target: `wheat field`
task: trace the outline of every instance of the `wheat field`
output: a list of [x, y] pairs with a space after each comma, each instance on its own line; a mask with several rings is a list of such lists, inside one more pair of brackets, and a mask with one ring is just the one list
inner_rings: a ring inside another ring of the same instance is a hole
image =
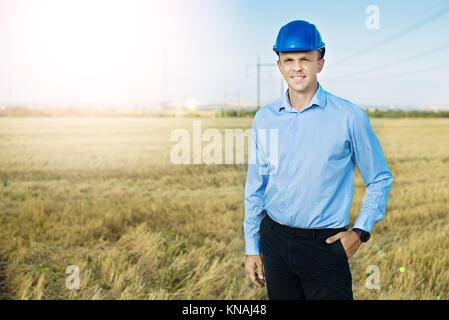
[[[267, 299], [266, 289], [253, 286], [245, 274], [243, 226], [244, 211], [243, 196], [247, 168], [245, 164], [217, 165], [175, 165], [170, 162], [170, 150], [175, 143], [168, 140], [173, 129], [184, 128], [191, 131], [193, 118], [123, 117], [31, 118], [0, 118], [0, 297], [4, 299]], [[449, 299], [449, 119], [372, 119], [371, 123], [381, 143], [394, 181], [389, 197], [384, 221], [374, 226], [371, 237], [350, 260], [355, 299]], [[202, 118], [202, 129], [215, 128], [220, 130], [251, 127], [252, 119], [236, 118]], [[350, 213], [350, 227], [361, 207], [366, 187], [356, 169], [353, 204]], [[365, 284], [368, 277], [367, 269], [371, 264], [379, 268], [380, 289], [368, 289]], [[77, 266], [79, 270], [79, 289], [67, 289], [67, 266]]]

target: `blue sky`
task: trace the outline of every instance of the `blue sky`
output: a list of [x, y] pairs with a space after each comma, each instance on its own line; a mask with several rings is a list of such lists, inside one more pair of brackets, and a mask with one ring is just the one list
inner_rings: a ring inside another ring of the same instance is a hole
[[[277, 55], [271, 50], [277, 34], [282, 25], [292, 20], [301, 19], [314, 23], [318, 28], [326, 45], [326, 64], [318, 80], [329, 91], [360, 105], [449, 105], [449, 93], [446, 75], [449, 70], [449, 47], [397, 65], [401, 61], [449, 44], [449, 10], [407, 32], [401, 32], [449, 6], [449, 0], [332, 1], [200, 0], [142, 1], [77, 1], [53, 2], [49, 0], [0, 0], [0, 45], [6, 50], [0, 50], [0, 104], [11, 101], [24, 104], [42, 101], [63, 102], [76, 98], [77, 102], [116, 100], [125, 103], [172, 101], [229, 101], [254, 102], [256, 98], [256, 64], [258, 53], [262, 62], [275, 64]], [[263, 67], [262, 72], [262, 101], [266, 103], [279, 97], [281, 90], [281, 80], [277, 67]], [[370, 4], [379, 7], [380, 28], [374, 30], [364, 27], [368, 15], [365, 11]], [[75, 49], [84, 56], [79, 65], [69, 66], [77, 58], [66, 56]], [[41, 30], [39, 36], [48, 43], [33, 41], [36, 30]], [[71, 42], [64, 39], [65, 29], [75, 40]], [[47, 34], [61, 30], [56, 41]], [[97, 55], [95, 64], [91, 64], [89, 52]], [[55, 59], [64, 66], [64, 74], [54, 63]], [[78, 33], [83, 22], [85, 34]], [[363, 54], [346, 59], [358, 51]], [[381, 42], [395, 35], [395, 40]], [[90, 14], [90, 18], [82, 20], [84, 14]], [[374, 70], [388, 64], [392, 66]], [[85, 7], [76, 8], [81, 2]]]
[[[238, 54], [227, 49], [229, 55], [242, 63], [240, 68], [247, 63], [255, 63], [259, 52], [263, 63], [272, 63], [276, 62], [276, 56], [271, 49], [278, 31], [282, 25], [292, 20], [301, 19], [314, 23], [319, 29], [327, 48], [326, 65], [319, 79], [325, 88], [334, 93], [361, 104], [442, 104], [449, 105], [449, 92], [446, 77], [449, 68], [387, 79], [383, 77], [430, 68], [449, 63], [449, 50], [439, 52], [396, 66], [350, 78], [342, 75], [351, 74], [411, 57], [449, 43], [447, 35], [449, 28], [449, 12], [391, 41], [336, 66], [332, 64], [341, 60], [355, 52], [359, 52], [411, 26], [436, 12], [441, 8], [449, 5], [448, 1], [282, 1], [227, 1], [223, 11], [227, 17], [221, 22], [228, 27], [227, 35], [232, 34], [229, 40]], [[263, 100], [274, 98], [279, 94], [278, 73], [277, 69], [263, 68]], [[368, 15], [365, 11], [366, 7], [373, 4], [379, 7], [380, 15], [380, 30], [370, 30], [365, 27], [365, 21]], [[249, 82], [246, 78], [239, 84], [250, 92], [255, 92], [255, 80]], [[255, 77], [255, 68], [252, 68], [250, 76]]]

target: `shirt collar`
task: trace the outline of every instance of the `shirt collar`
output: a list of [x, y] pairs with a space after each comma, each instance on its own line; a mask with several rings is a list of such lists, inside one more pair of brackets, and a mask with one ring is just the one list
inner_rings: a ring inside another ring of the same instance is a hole
[[[322, 87], [318, 81], [318, 87], [308, 106], [303, 109], [304, 110], [314, 105], [316, 105], [322, 108], [323, 109], [325, 109], [327, 102], [326, 92]], [[286, 111], [293, 112], [298, 112], [296, 109], [291, 106], [289, 99], [288, 93], [288, 89], [287, 89], [284, 95], [281, 103], [278, 108], [278, 111], [281, 111], [282, 107], [286, 109]]]

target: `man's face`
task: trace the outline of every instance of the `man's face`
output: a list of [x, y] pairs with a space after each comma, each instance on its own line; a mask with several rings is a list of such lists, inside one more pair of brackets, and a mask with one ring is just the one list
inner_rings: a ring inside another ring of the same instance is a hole
[[307, 92], [317, 82], [317, 73], [321, 72], [324, 64], [324, 59], [320, 59], [321, 53], [317, 50], [312, 50], [308, 51], [282, 52], [279, 53], [279, 59], [277, 62], [279, 70], [288, 84], [289, 88], [298, 92]]

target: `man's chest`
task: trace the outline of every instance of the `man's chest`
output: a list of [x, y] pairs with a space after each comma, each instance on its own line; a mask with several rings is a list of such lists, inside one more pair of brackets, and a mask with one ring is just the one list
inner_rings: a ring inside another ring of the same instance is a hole
[[342, 116], [332, 117], [326, 116], [302, 116], [297, 114], [271, 122], [263, 128], [266, 135], [261, 146], [262, 151], [270, 165], [281, 165], [287, 162], [293, 163], [324, 164], [329, 162], [342, 160], [350, 156], [351, 152], [351, 143], [347, 119]]

